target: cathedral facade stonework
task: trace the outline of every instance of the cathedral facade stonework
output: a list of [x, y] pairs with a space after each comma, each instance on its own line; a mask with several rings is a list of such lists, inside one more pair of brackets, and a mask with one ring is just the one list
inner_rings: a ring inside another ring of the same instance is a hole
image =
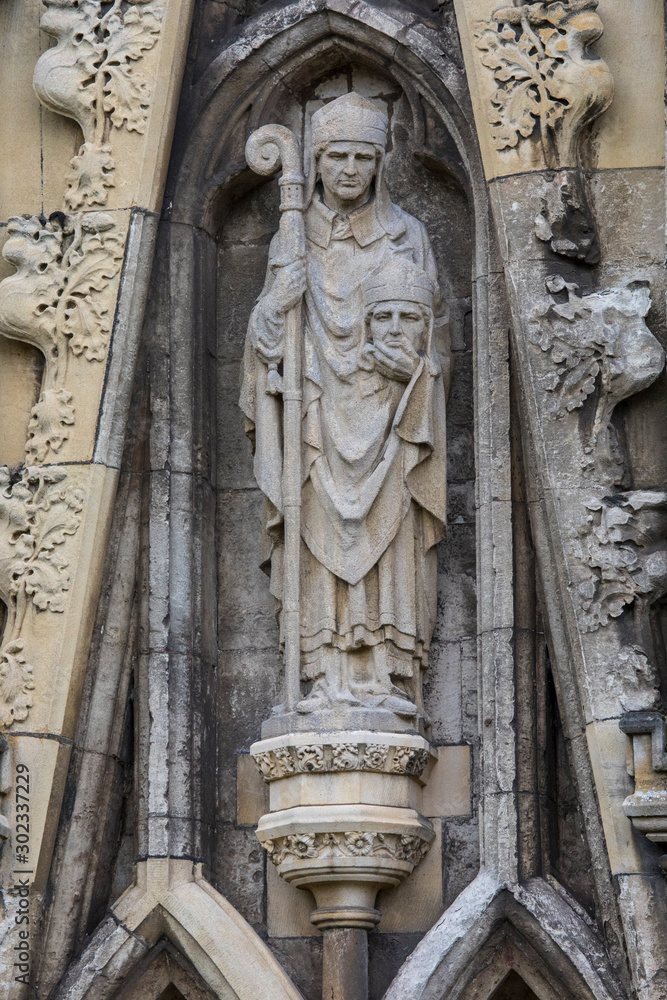
[[667, 1000], [667, 318], [665, 310], [665, 24], [660, 0], [440, 0], [0, 0], [0, 1000]]

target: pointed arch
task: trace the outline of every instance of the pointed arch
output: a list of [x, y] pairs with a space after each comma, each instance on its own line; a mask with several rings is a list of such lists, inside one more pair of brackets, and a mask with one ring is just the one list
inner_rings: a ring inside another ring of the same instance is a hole
[[385, 995], [384, 1000], [400, 1000], [407, 996], [414, 1000], [488, 1000], [510, 970], [516, 971], [540, 1000], [621, 1000], [625, 994], [592, 923], [556, 884], [552, 885], [542, 879], [532, 879], [526, 885], [503, 888], [487, 873], [481, 873], [426, 935], [404, 964]]
[[167, 938], [163, 936], [138, 964], [128, 979], [114, 994], [112, 1000], [214, 1000], [214, 995], [190, 963], [186, 961], [182, 955]]
[[191, 967], [198, 977], [185, 1000], [209, 1000], [201, 992], [205, 986], [214, 1000], [262, 1000], [269, 995], [274, 1000], [302, 1000], [299, 992], [259, 937], [234, 908], [202, 877], [201, 866], [193, 866], [191, 862], [156, 857], [137, 865], [137, 884], [124, 893], [112, 909], [112, 915], [99, 926], [80, 958], [70, 968], [54, 994], [56, 1000], [126, 1000], [119, 988], [140, 980], [160, 940], [169, 941], [174, 951], [185, 957], [184, 968]]

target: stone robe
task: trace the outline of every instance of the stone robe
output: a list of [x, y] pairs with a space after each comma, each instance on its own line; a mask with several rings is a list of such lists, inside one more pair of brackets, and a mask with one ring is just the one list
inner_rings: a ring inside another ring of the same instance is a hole
[[[436, 544], [444, 532], [446, 491], [444, 386], [437, 356], [431, 345], [408, 384], [365, 369], [359, 362], [366, 339], [361, 281], [393, 253], [403, 256], [425, 270], [437, 288], [436, 266], [424, 225], [394, 205], [389, 226], [382, 224], [374, 200], [343, 219], [330, 211], [316, 194], [305, 215], [309, 283], [304, 299], [302, 447], [301, 645], [303, 676], [310, 679], [324, 673], [323, 648], [350, 652], [380, 645], [387, 660], [379, 672], [387, 678], [420, 677], [416, 665], [425, 666], [436, 613]], [[265, 287], [251, 315], [245, 351], [241, 403], [255, 447], [254, 472], [268, 503], [267, 524], [272, 593], [280, 600], [282, 583], [281, 496], [282, 450], [282, 401], [267, 393], [267, 366], [257, 355], [258, 336], [280, 338], [282, 322], [266, 299], [281, 261], [279, 233], [271, 244]]]

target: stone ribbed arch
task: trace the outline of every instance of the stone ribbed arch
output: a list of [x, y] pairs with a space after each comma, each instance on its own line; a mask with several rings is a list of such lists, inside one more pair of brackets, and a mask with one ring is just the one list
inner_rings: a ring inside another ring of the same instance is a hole
[[510, 971], [515, 970], [541, 1000], [613, 1000], [626, 996], [611, 967], [603, 944], [590, 923], [582, 919], [562, 892], [541, 879], [532, 879], [520, 887], [505, 890], [487, 873], [483, 872], [458, 898], [408, 958], [383, 999], [394, 1000], [407, 996], [420, 1000], [487, 1000]]
[[[414, 18], [398, 16], [396, 11], [380, 11], [371, 4], [297, 3], [255, 18], [246, 25], [239, 38], [224, 49], [190, 90], [184, 90], [166, 194], [167, 216], [172, 222], [196, 225], [210, 233], [218, 233], [230, 197], [239, 195], [260, 182], [245, 163], [244, 148], [248, 133], [280, 114], [278, 93], [284, 88], [295, 91], [347, 59], [394, 79], [407, 98], [412, 112], [417, 155], [424, 140], [423, 97], [432, 107], [452, 138], [463, 167], [451, 155], [431, 156], [429, 167], [448, 173], [470, 192], [475, 188], [475, 205], [483, 228], [488, 212], [480, 159], [465, 80], [458, 65], [438, 48], [438, 33], [406, 27]], [[433, 61], [425, 61], [423, 49], [425, 42]]]

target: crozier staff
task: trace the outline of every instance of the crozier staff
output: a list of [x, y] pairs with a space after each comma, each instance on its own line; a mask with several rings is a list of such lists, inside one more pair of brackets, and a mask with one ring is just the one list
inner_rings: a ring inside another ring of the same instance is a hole
[[[255, 444], [255, 475], [268, 501], [267, 530], [272, 593], [280, 600], [282, 594], [281, 399], [271, 393], [269, 373], [282, 359], [285, 317], [303, 295], [301, 580], [300, 619], [302, 677], [314, 681], [310, 694], [297, 706], [302, 713], [343, 703], [383, 708], [408, 716], [419, 712], [421, 670], [426, 664], [435, 615], [435, 543], [442, 537], [445, 518], [445, 436], [443, 379], [432, 339], [438, 299], [436, 266], [424, 226], [390, 201], [383, 174], [388, 119], [375, 105], [354, 93], [330, 103], [313, 115], [305, 219], [306, 259], [290, 259], [279, 233], [271, 243], [266, 283], [249, 321], [240, 403]], [[379, 313], [367, 314], [370, 304], [387, 303]]]

